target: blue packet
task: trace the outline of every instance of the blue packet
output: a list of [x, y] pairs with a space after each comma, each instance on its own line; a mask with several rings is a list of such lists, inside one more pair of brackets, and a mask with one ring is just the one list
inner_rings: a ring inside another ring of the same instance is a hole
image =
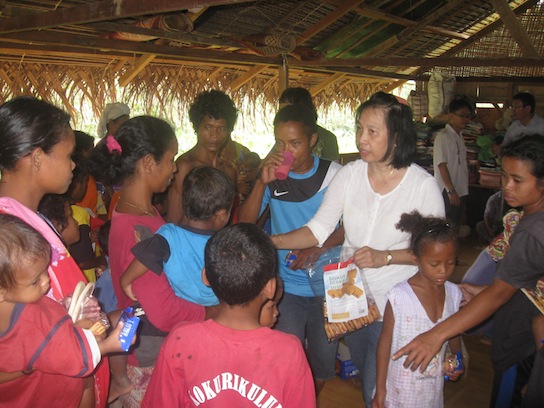
[[119, 336], [120, 343], [123, 351], [126, 352], [128, 351], [130, 347], [140, 321], [140, 318], [134, 315], [133, 308], [128, 306], [123, 312], [120, 318], [120, 322], [124, 322], [124, 325]]
[[[454, 367], [454, 371], [459, 371], [463, 370], [463, 359], [462, 352], [458, 351], [450, 364], [453, 364], [455, 368]], [[444, 378], [447, 382], [448, 381], [450, 380], [450, 376], [445, 374]]]

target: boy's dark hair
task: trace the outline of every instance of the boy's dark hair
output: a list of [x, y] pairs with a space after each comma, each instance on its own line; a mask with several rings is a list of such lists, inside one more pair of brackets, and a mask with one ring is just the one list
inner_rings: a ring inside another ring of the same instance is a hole
[[196, 133], [200, 125], [204, 118], [207, 116], [217, 120], [223, 119], [227, 122], [227, 127], [229, 134], [233, 131], [237, 118], [237, 114], [238, 112], [231, 98], [223, 92], [216, 90], [209, 90], [201, 93], [197, 95], [189, 110], [189, 117], [195, 131]]
[[66, 204], [70, 205], [70, 201], [69, 196], [66, 194], [45, 194], [40, 201], [38, 208], [38, 212], [44, 216], [56, 226], [58, 233], [62, 233], [68, 224], [68, 218], [66, 214]]
[[409, 106], [400, 103], [395, 96], [382, 92], [377, 92], [371, 96], [368, 100], [359, 106], [356, 112], [356, 116], [355, 121], [358, 122], [363, 111], [367, 109], [383, 109], [385, 112], [385, 120], [388, 133], [388, 147], [383, 160], [387, 161], [392, 154], [391, 163], [394, 168], [398, 169], [406, 167], [413, 163], [415, 159], [417, 136], [412, 117], [412, 112]]
[[101, 226], [100, 227], [98, 233], [98, 242], [100, 247], [102, 251], [105, 255], [109, 255], [109, 244], [108, 246], [109, 238], [109, 234], [111, 226], [111, 222], [112, 221], [108, 220]]
[[137, 163], [140, 159], [149, 154], [158, 162], [163, 158], [165, 154], [177, 141], [174, 131], [170, 125], [164, 120], [150, 116], [139, 116], [130, 119], [120, 127], [115, 138], [121, 147], [121, 152], [115, 150], [109, 151], [106, 143], [102, 142], [97, 145], [91, 154], [89, 161], [91, 167], [90, 172], [96, 179], [107, 184], [115, 184], [121, 182], [135, 173]]
[[304, 105], [298, 104], [294, 104], [292, 105], [286, 105], [278, 111], [274, 119], [273, 124], [275, 128], [279, 123], [294, 122], [298, 122], [302, 125], [303, 131], [309, 138], [315, 133], [317, 132], [317, 125], [315, 115], [309, 108]]
[[501, 149], [501, 156], [504, 160], [505, 157], [522, 160], [530, 165], [530, 173], [534, 176], [542, 183], [544, 183], [544, 135], [529, 135], [523, 137], [508, 144]]
[[431, 243], [442, 243], [453, 242], [458, 252], [459, 246], [457, 235], [454, 230], [454, 226], [443, 218], [432, 217], [423, 216], [416, 210], [410, 213], [403, 213], [399, 222], [394, 226], [401, 231], [411, 233], [410, 247], [415, 256], [419, 257], [424, 247]]
[[205, 261], [206, 275], [212, 289], [220, 301], [232, 306], [246, 304], [258, 296], [268, 281], [276, 277], [277, 268], [276, 251], [268, 235], [256, 225], [247, 223], [241, 223], [229, 226], [220, 230], [211, 237], [205, 248]]
[[531, 94], [527, 92], [518, 92], [520, 93], [515, 94], [512, 99], [514, 100], [518, 100], [523, 103], [521, 104], [524, 106], [530, 106], [531, 108], [531, 113], [534, 114], [536, 102], [534, 96]]
[[317, 121], [317, 112], [310, 93], [307, 89], [300, 87], [293, 87], [291, 88], [286, 88], [281, 95], [279, 99], [279, 103], [282, 104], [286, 103], [289, 104], [299, 104], [304, 105], [310, 109], [314, 114]]
[[72, 160], [75, 165], [75, 167], [72, 172], [73, 174], [72, 180], [65, 194], [71, 198], [75, 188], [80, 184], [88, 182], [89, 174], [89, 162], [84, 156], [80, 155], [72, 155]]
[[230, 211], [232, 207], [235, 193], [235, 188], [233, 182], [226, 174], [219, 170], [208, 166], [201, 166], [192, 169], [185, 177], [183, 181], [182, 206], [185, 214], [189, 219], [197, 221], [207, 220], [214, 216], [218, 211], [224, 209]]
[[52, 148], [66, 137], [65, 130], [69, 129], [70, 116], [62, 110], [48, 103], [33, 97], [21, 96], [8, 101], [0, 107], [0, 170], [9, 170], [13, 169], [17, 161], [39, 147], [46, 153], [50, 152]]
[[82, 131], [76, 130], [74, 132], [76, 145], [73, 154], [74, 156], [79, 155], [84, 156], [89, 153], [94, 147], [94, 138], [90, 135]]
[[49, 261], [51, 252], [51, 247], [47, 240], [36, 230], [31, 226], [19, 218], [8, 214], [0, 214], [0, 229], [2, 232], [0, 235], [0, 288], [9, 290], [15, 286], [16, 281], [15, 274], [20, 267], [24, 267], [26, 262], [34, 262], [41, 258], [45, 259]]
[[450, 113], [454, 113], [458, 111], [463, 108], [467, 108], [470, 112], [472, 116], [473, 115], [475, 110], [474, 107], [473, 103], [466, 97], [461, 95], [456, 95], [451, 101], [449, 105], [448, 112]]

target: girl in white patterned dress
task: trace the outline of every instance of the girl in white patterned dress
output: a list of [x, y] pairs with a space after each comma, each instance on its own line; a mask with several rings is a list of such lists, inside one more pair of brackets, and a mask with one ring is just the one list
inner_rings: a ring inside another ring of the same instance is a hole
[[[373, 408], [414, 407], [443, 407], [443, 389], [444, 375], [443, 364], [445, 344], [423, 373], [417, 371], [413, 372], [403, 367], [404, 358], [393, 361], [391, 357], [391, 350], [396, 350], [420, 334], [428, 330], [458, 310], [462, 296], [459, 287], [446, 280], [454, 271], [458, 249], [458, 242], [454, 230], [443, 218], [425, 217], [415, 211], [409, 214], [403, 214], [396, 228], [411, 233], [411, 247], [414, 263], [420, 268], [414, 276], [392, 288], [387, 295], [388, 302], [385, 311], [377, 355], [377, 381], [375, 394], [372, 405]], [[460, 351], [460, 337], [449, 339], [449, 344], [453, 355]], [[462, 373], [461, 369], [447, 371], [450, 380], [457, 380]]]

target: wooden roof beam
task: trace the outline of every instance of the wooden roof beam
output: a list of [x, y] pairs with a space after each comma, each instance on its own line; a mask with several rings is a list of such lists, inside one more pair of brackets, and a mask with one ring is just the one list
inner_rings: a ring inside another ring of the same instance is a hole
[[0, 33], [8, 33], [26, 31], [69, 25], [80, 24], [152, 14], [164, 13], [199, 7], [206, 7], [236, 3], [252, 2], [256, 0], [129, 0], [104, 0], [95, 1], [77, 6], [63, 8], [42, 13], [26, 14], [15, 17], [0, 20]]
[[[411, 27], [417, 26], [419, 23], [415, 21], [411, 20], [385, 12], [379, 9], [368, 6], [359, 6], [354, 10], [359, 14], [363, 16], [386, 21], [395, 24]], [[471, 36], [438, 27], [427, 25], [420, 30], [448, 37], [464, 40]]]
[[307, 29], [297, 37], [297, 46], [303, 43], [333, 23], [341, 17], [354, 9], [361, 3], [361, 0], [349, 0], [344, 2], [336, 8], [336, 10], [326, 16], [321, 20], [317, 23]]
[[[463, 50], [467, 48], [475, 42], [481, 39], [503, 25], [503, 21], [499, 19], [491, 24], [479, 31], [468, 39], [460, 43], [442, 54], [440, 58], [454, 55]], [[515, 15], [519, 15], [525, 12], [539, 2], [539, 0], [529, 0], [512, 11]], [[427, 69], [425, 68], [421, 68], [414, 74], [419, 75]]]
[[313, 97], [323, 90], [324, 89], [338, 80], [345, 76], [345, 74], [343, 73], [335, 73], [326, 79], [322, 81], [317, 85], [311, 88], [309, 91], [312, 96]]
[[250, 69], [240, 76], [233, 80], [230, 84], [230, 88], [233, 93], [256, 76], [263, 71], [269, 67], [266, 65], [256, 65]]
[[492, 4], [507, 28], [518, 44], [524, 56], [529, 57], [538, 57], [539, 53], [529, 37], [526, 30], [520, 23], [516, 16], [505, 0], [490, 0], [491, 5]]
[[293, 61], [292, 65], [300, 67], [355, 67], [366, 66], [389, 67], [428, 67], [459, 66], [496, 66], [500, 67], [521, 66], [542, 66], [544, 63], [544, 57], [528, 58], [524, 57], [520, 58], [467, 58], [445, 57], [428, 58], [406, 57], [367, 57], [365, 58], [312, 61]]

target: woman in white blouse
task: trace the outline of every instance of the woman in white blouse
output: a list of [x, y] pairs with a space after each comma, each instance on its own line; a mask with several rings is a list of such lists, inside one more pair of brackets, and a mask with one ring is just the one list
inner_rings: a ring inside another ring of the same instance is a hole
[[[396, 284], [411, 277], [416, 271], [409, 248], [410, 235], [394, 228], [402, 214], [418, 210], [421, 214], [444, 217], [444, 203], [437, 183], [431, 175], [414, 163], [416, 147], [416, 133], [413, 123], [411, 109], [392, 95], [378, 92], [358, 108], [356, 114], [356, 142], [361, 159], [348, 164], [339, 171], [329, 186], [318, 212], [304, 227], [286, 234], [271, 236], [278, 249], [302, 249], [322, 244], [335, 229], [340, 219], [344, 220], [345, 236], [342, 252], [346, 260], [351, 254], [357, 266], [363, 270], [371, 292], [383, 316], [387, 292]], [[371, 406], [376, 374], [376, 347], [383, 323], [377, 322], [345, 337], [350, 349], [352, 360], [360, 370], [361, 382], [366, 406]]]

